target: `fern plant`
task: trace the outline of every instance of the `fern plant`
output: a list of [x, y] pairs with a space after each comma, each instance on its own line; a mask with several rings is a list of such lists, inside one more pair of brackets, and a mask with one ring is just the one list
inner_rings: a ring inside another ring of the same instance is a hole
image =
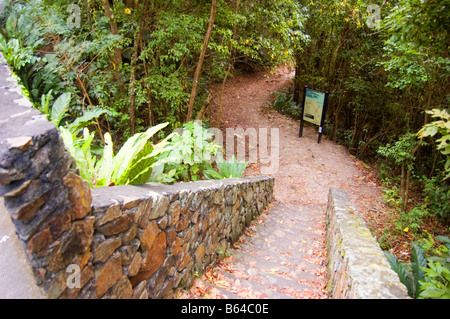
[[425, 298], [450, 299], [450, 257], [449, 253], [450, 247], [450, 238], [442, 236], [437, 236], [436, 238], [445, 243], [445, 253], [440, 256], [433, 256], [426, 258], [424, 252], [420, 246], [414, 243], [411, 252], [411, 260], [410, 264], [398, 260], [395, 256], [390, 253], [385, 251], [384, 253], [388, 260], [392, 269], [398, 274], [400, 280], [406, 287], [408, 291], [408, 295], [413, 298]]
[[413, 243], [413, 247], [411, 253], [411, 263], [409, 264], [399, 261], [395, 256], [390, 253], [385, 251], [384, 253], [388, 260], [390, 264], [392, 269], [398, 274], [400, 280], [406, 287], [408, 291], [408, 295], [413, 298], [415, 298], [418, 296], [420, 288], [420, 282], [424, 280], [424, 270], [421, 268], [427, 266], [427, 262], [425, 257], [423, 251], [417, 244]]
[[218, 167], [218, 173], [216, 170], [212, 169], [205, 171], [205, 177], [208, 179], [217, 179], [234, 178], [238, 178], [243, 175], [248, 164], [248, 162], [238, 162], [234, 155], [229, 161], [226, 161], [222, 158], [216, 161], [217, 169]]
[[91, 151], [91, 146], [95, 133], [90, 131], [86, 128], [83, 129], [83, 137], [79, 139], [75, 133], [64, 127], [60, 127], [63, 139], [70, 153], [77, 163], [81, 177], [89, 182], [91, 187], [96, 187], [131, 184], [139, 184], [147, 182], [152, 173], [152, 166], [156, 160], [156, 156], [164, 152], [171, 135], [159, 143], [155, 145], [148, 143], [149, 139], [156, 133], [169, 124], [167, 122], [153, 127], [142, 133], [138, 133], [129, 138], [115, 156], [113, 150], [113, 143], [109, 133], [105, 133], [104, 137], [105, 143], [102, 156], [99, 160]]

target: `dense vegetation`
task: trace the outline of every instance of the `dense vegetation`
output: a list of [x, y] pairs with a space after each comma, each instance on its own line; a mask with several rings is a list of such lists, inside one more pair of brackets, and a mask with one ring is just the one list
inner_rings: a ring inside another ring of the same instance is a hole
[[[376, 4], [369, 0], [281, 0], [265, 1], [243, 0], [147, 0], [87, 0], [75, 2], [68, 0], [21, 0], [8, 2], [0, 18], [0, 48], [32, 103], [61, 128], [63, 136], [83, 175], [93, 187], [152, 181], [167, 183], [208, 178], [222, 178], [241, 175], [246, 163], [223, 162], [219, 146], [212, 142], [212, 135], [205, 129], [220, 123], [210, 123], [206, 115], [211, 97], [207, 89], [212, 82], [223, 83], [238, 72], [247, 72], [291, 63], [296, 69], [295, 86], [288, 92], [279, 92], [273, 106], [282, 113], [298, 118], [300, 113], [297, 105], [304, 85], [331, 93], [324, 135], [347, 146], [351, 153], [376, 167], [386, 188], [385, 199], [394, 209], [390, 223], [377, 238], [383, 248], [389, 250], [398, 237], [405, 236], [421, 245], [427, 257], [446, 253], [445, 238], [435, 236], [449, 231], [450, 204], [450, 126], [448, 80], [450, 72], [449, 46], [450, 0], [394, 0]], [[433, 297], [432, 285], [441, 287], [444, 292], [439, 297], [448, 296], [449, 263], [441, 260], [429, 264], [429, 279], [416, 267], [422, 281], [426, 281], [427, 297]], [[417, 265], [419, 247], [411, 244]], [[204, 128], [190, 120], [203, 120]], [[389, 259], [402, 271], [396, 258]]]

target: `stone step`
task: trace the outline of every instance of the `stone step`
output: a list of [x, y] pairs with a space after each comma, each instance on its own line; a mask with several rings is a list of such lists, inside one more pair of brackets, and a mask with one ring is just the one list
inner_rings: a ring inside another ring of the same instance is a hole
[[203, 299], [244, 299], [244, 297], [238, 295], [222, 287], [201, 278], [195, 278], [195, 287], [202, 287], [202, 293], [196, 294], [196, 298]]
[[273, 261], [266, 260], [262, 258], [237, 251], [233, 251], [232, 256], [234, 259], [233, 265], [234, 275], [249, 281], [255, 282], [262, 286], [290, 296], [296, 298], [300, 298], [303, 292], [308, 291], [318, 295], [322, 293], [313, 287], [311, 280], [314, 280], [315, 276], [309, 280], [304, 277], [309, 275], [308, 273], [288, 267]]
[[278, 248], [266, 243], [258, 243], [254, 245], [246, 244], [241, 244], [237, 250], [247, 254], [261, 258], [267, 261], [271, 261], [284, 266], [291, 268], [292, 270], [306, 272], [303, 276], [307, 279], [311, 279], [315, 278], [315, 274], [321, 270], [322, 264], [325, 260], [325, 258], [318, 257], [307, 253], [308, 252], [302, 252], [284, 247], [285, 248]]
[[294, 236], [293, 235], [281, 230], [275, 230], [270, 233], [262, 235], [258, 229], [257, 232], [246, 235], [248, 236], [243, 236], [232, 246], [239, 248], [248, 246], [250, 250], [256, 247], [260, 249], [266, 249], [275, 248], [279, 250], [290, 249], [294, 251], [302, 252], [314, 249], [322, 249], [324, 244], [324, 239], [317, 240], [306, 237], [301, 234]]
[[301, 220], [294, 218], [285, 217], [283, 215], [279, 216], [272, 216], [269, 218], [263, 219], [261, 223], [255, 223], [254, 227], [264, 232], [272, 232], [279, 229], [290, 234], [294, 234], [297, 236], [301, 233], [310, 238], [320, 239], [323, 235], [316, 233], [317, 221]]
[[219, 272], [224, 278], [230, 288], [222, 287], [231, 291], [246, 298], [269, 299], [293, 299], [293, 297], [287, 295], [279, 292], [275, 290], [269, 289], [253, 281], [248, 280], [237, 276], [227, 271], [223, 270], [219, 270]]

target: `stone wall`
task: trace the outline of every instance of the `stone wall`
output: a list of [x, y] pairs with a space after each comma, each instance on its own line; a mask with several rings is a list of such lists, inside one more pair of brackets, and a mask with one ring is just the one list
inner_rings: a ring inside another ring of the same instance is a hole
[[[174, 288], [189, 287], [196, 273], [201, 273], [227, 249], [230, 243], [236, 240], [245, 228], [265, 207], [272, 200], [273, 179], [266, 177], [252, 177], [254, 178], [230, 179], [219, 181], [203, 181], [192, 183], [181, 183], [169, 186], [152, 184], [97, 189], [93, 190], [93, 209], [92, 214], [95, 218], [92, 250], [94, 255], [92, 260], [96, 285], [94, 297], [118, 297], [122, 295], [129, 297], [133, 295], [154, 298], [161, 298], [169, 295]], [[94, 291], [82, 292], [85, 297]]]
[[346, 193], [342, 190], [330, 189], [326, 216], [327, 234], [326, 240], [327, 246], [328, 290], [330, 298], [337, 299], [377, 299], [408, 298], [406, 287], [400, 282], [397, 274], [391, 268], [381, 249], [362, 220], [357, 214]]
[[[90, 189], [88, 183], [78, 176], [74, 161], [66, 150], [57, 128], [38, 111], [32, 108], [29, 101], [19, 95], [20, 91], [15, 83], [8, 81], [10, 72], [0, 53], [0, 195], [15, 227], [18, 238], [24, 250], [37, 284], [48, 298], [167, 298], [175, 288], [188, 288], [195, 275], [203, 272], [206, 266], [214, 262], [241, 233], [246, 225], [261, 212], [272, 199], [274, 179], [265, 176], [258, 177], [166, 185], [151, 184]], [[1, 259], [8, 260], [8, 256], [1, 255]]]

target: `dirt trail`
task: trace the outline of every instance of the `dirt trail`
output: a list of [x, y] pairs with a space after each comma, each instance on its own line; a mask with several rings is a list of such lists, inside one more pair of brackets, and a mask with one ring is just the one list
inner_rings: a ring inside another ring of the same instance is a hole
[[[273, 102], [273, 93], [287, 87], [291, 86], [294, 73], [287, 68], [279, 68], [273, 75], [265, 76], [268, 72], [244, 76], [239, 76], [227, 82], [223, 99], [223, 114], [221, 124], [222, 131], [228, 127], [258, 128], [262, 127], [271, 128], [278, 128], [280, 133], [279, 150], [279, 168], [277, 172], [271, 175], [276, 179], [274, 194], [277, 200], [287, 203], [325, 209], [329, 187], [345, 189], [359, 211], [369, 210], [382, 211], [384, 204], [381, 199], [381, 193], [377, 180], [371, 170], [365, 168], [364, 164], [349, 154], [345, 147], [339, 145], [329, 140], [324, 136], [321, 143], [317, 143], [318, 134], [317, 127], [305, 126], [302, 138], [298, 138], [299, 126], [299, 121], [280, 114], [267, 106], [267, 102]], [[217, 113], [219, 85], [213, 90], [215, 99], [211, 106], [211, 116], [214, 124]], [[261, 164], [253, 164], [246, 170], [246, 175], [256, 175], [261, 173]]]
[[[316, 127], [305, 126], [302, 137], [298, 138], [299, 126], [298, 121], [280, 114], [267, 106], [267, 102], [273, 102], [273, 93], [292, 85], [293, 71], [286, 68], [281, 68], [272, 74], [266, 72], [232, 78], [226, 85], [223, 100], [223, 114], [220, 128], [224, 131], [228, 128], [267, 128], [269, 132], [272, 128], [279, 129], [279, 143], [275, 143], [279, 150], [278, 169], [271, 174], [275, 179], [274, 194], [275, 201], [251, 225], [233, 248], [231, 255], [196, 281], [189, 294], [181, 297], [190, 298], [328, 298], [325, 291], [326, 281], [325, 214], [328, 192], [331, 187], [346, 190], [353, 203], [359, 212], [382, 211], [384, 206], [376, 179], [363, 163], [351, 156], [345, 148], [329, 140], [324, 136], [321, 143], [317, 143], [318, 132]], [[220, 85], [212, 88], [214, 97], [210, 112], [212, 123], [216, 123]], [[247, 169], [245, 175], [259, 175], [265, 164], [259, 162], [251, 164]]]

